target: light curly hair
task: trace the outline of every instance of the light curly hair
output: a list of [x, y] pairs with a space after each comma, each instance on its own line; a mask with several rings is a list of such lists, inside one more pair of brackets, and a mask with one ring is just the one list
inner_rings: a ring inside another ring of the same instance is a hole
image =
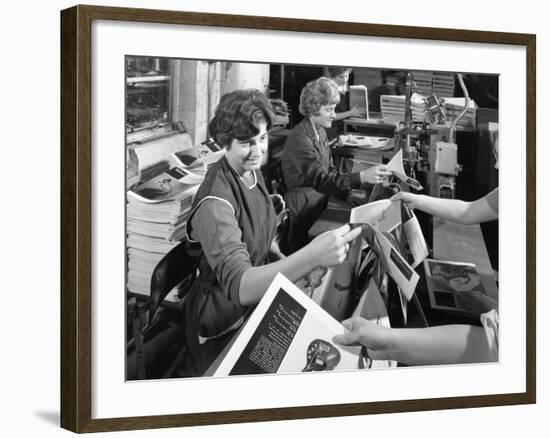
[[340, 95], [338, 90], [338, 86], [334, 80], [325, 77], [321, 77], [306, 84], [306, 86], [302, 89], [300, 97], [299, 112], [306, 117], [319, 114], [320, 106], [338, 104], [340, 100]]

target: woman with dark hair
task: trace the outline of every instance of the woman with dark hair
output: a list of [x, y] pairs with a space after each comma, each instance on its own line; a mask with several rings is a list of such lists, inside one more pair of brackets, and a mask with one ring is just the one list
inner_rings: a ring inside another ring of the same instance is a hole
[[349, 201], [353, 205], [357, 204], [350, 195], [352, 188], [358, 188], [367, 183], [372, 184], [378, 183], [391, 174], [386, 169], [386, 165], [374, 166], [361, 172], [348, 174], [339, 172], [334, 166], [329, 147], [325, 130], [330, 128], [335, 117], [334, 109], [340, 98], [337, 85], [333, 80], [323, 77], [308, 83], [301, 91], [299, 111], [305, 118], [292, 129], [286, 141], [281, 161], [281, 165], [284, 183], [286, 187], [285, 198], [289, 212], [289, 245], [290, 253], [298, 250], [308, 243], [308, 231], [327, 206], [330, 194]]
[[271, 106], [265, 96], [259, 90], [238, 90], [223, 96], [209, 125], [210, 136], [226, 151], [225, 155], [209, 169], [195, 197], [187, 224], [187, 233], [190, 241], [199, 242], [202, 250], [198, 258], [199, 273], [185, 302], [185, 332], [187, 351], [182, 375], [199, 376], [203, 374], [242, 324], [251, 310], [261, 299], [276, 274], [280, 272], [292, 281], [296, 281], [318, 267], [326, 267], [342, 263], [349, 249], [349, 244], [359, 233], [347, 225], [317, 238], [302, 250], [285, 259], [274, 240], [276, 221], [275, 212], [260, 171], [260, 166], [268, 145], [268, 132], [272, 124]]

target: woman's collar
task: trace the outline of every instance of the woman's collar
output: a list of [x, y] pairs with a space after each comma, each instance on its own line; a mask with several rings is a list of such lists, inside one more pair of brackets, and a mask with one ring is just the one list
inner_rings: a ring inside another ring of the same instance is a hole
[[320, 137], [318, 128], [315, 125], [311, 117], [308, 117], [309, 122], [309, 126], [311, 129], [315, 137], [318, 142], [320, 141]]

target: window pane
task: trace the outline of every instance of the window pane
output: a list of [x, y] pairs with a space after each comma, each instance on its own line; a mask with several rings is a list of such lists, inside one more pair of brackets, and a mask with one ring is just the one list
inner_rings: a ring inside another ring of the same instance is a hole
[[127, 57], [126, 96], [126, 122], [127, 132], [133, 132], [145, 129], [154, 129], [165, 126], [170, 122], [170, 59], [153, 57]]

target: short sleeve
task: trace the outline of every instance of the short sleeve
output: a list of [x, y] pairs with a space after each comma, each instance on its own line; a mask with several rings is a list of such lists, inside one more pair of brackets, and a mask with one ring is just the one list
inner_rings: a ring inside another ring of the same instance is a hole
[[209, 265], [216, 275], [218, 282], [228, 297], [236, 304], [240, 304], [239, 295], [240, 282], [244, 272], [252, 266], [246, 245], [242, 240], [242, 233], [231, 206], [222, 199], [204, 199], [191, 218], [192, 232], [192, 238], [199, 241]]
[[489, 351], [493, 361], [498, 361], [499, 337], [499, 321], [498, 314], [495, 309], [488, 312], [480, 315], [480, 320], [483, 328], [484, 328], [489, 348]]
[[485, 197], [489, 205], [494, 211], [498, 213], [498, 201], [499, 191], [498, 187], [492, 191], [488, 194]]

